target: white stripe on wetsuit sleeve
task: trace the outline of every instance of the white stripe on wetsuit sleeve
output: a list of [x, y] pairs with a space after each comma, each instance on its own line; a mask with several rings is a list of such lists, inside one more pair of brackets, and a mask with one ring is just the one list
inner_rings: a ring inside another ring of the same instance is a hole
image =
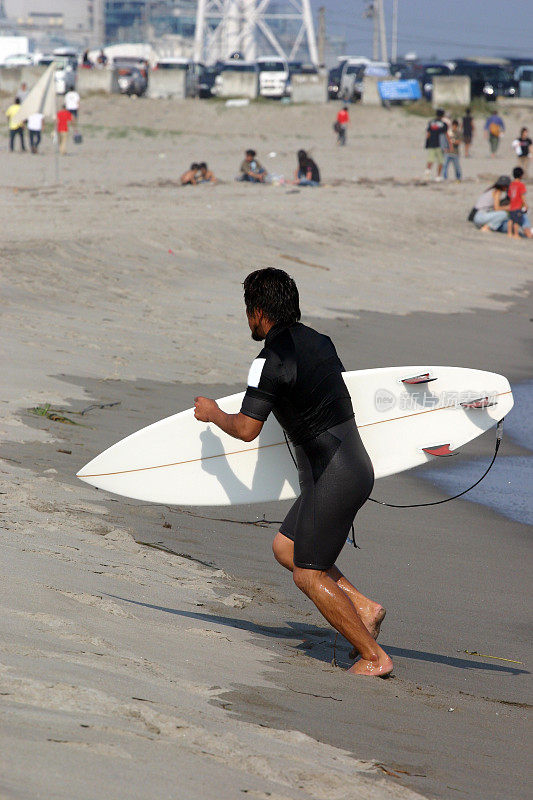
[[258, 387], [264, 365], [265, 365], [266, 359], [262, 358], [256, 358], [252, 363], [249, 371], [248, 378], [247, 382], [248, 386], [256, 388]]

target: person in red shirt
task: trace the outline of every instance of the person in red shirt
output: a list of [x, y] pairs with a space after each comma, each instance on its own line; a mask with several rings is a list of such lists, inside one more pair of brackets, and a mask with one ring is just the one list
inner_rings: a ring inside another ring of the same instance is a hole
[[57, 130], [59, 138], [59, 151], [62, 155], [66, 154], [68, 135], [68, 128], [69, 122], [71, 122], [73, 118], [71, 112], [67, 110], [64, 105], [63, 108], [57, 112]]
[[524, 214], [527, 210], [526, 200], [525, 202], [526, 186], [521, 180], [525, 171], [520, 167], [516, 167], [513, 171], [513, 180], [508, 188], [509, 207], [508, 235], [513, 238], [519, 238], [519, 233], [524, 221]]
[[337, 134], [337, 141], [339, 145], [345, 145], [346, 141], [346, 128], [350, 121], [349, 113], [348, 112], [348, 108], [345, 106], [338, 112], [336, 122], [334, 128]]

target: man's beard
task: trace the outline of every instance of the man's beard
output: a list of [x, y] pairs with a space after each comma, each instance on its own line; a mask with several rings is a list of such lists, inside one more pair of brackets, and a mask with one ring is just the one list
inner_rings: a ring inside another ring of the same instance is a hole
[[255, 325], [251, 332], [251, 337], [253, 340], [258, 342], [263, 341], [264, 337], [259, 331], [259, 326]]

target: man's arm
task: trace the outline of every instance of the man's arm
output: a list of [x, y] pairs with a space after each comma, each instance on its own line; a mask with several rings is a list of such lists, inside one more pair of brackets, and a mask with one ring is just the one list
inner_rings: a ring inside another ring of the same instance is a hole
[[263, 426], [264, 422], [247, 416], [240, 412], [236, 414], [228, 414], [222, 411], [214, 400], [200, 396], [195, 398], [195, 409], [194, 414], [196, 419], [203, 422], [210, 422], [214, 424], [226, 433], [231, 436], [246, 442], [251, 442], [258, 436]]

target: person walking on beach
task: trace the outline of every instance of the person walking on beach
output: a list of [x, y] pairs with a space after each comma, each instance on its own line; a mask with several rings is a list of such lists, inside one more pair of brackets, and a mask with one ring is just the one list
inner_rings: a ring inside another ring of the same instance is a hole
[[343, 147], [346, 143], [346, 135], [347, 127], [350, 122], [350, 118], [347, 106], [345, 106], [338, 112], [334, 128], [337, 134], [337, 143]]
[[244, 298], [248, 323], [254, 341], [264, 341], [264, 347], [250, 367], [247, 387], [240, 412], [234, 415], [223, 412], [214, 400], [201, 396], [195, 398], [195, 416], [199, 421], [212, 423], [235, 438], [250, 442], [258, 436], [271, 411], [292, 442], [298, 467], [301, 493], [287, 515], [273, 541], [273, 553], [277, 561], [292, 573], [296, 586], [309, 597], [328, 622], [352, 644], [361, 658], [349, 670], [351, 674], [384, 677], [393, 670], [393, 662], [376, 641], [385, 612], [382, 606], [361, 594], [335, 565], [357, 512], [369, 497], [374, 481], [373, 468], [356, 426], [350, 395], [342, 377], [343, 367], [331, 339], [300, 323], [299, 294], [294, 280], [281, 269], [267, 268], [254, 271], [244, 280]]
[[450, 147], [450, 140], [448, 132], [448, 125], [443, 119], [445, 113], [443, 109], [437, 109], [436, 115], [427, 125], [426, 131], [425, 148], [427, 152], [427, 159], [425, 175], [429, 177], [431, 173], [432, 164], [436, 164], [437, 170], [435, 180], [442, 180], [442, 172], [444, 160], [443, 147], [443, 142], [446, 142]]
[[491, 157], [495, 157], [499, 146], [500, 140], [505, 130], [505, 125], [502, 118], [495, 112], [487, 118], [484, 127], [485, 135], [488, 139]]
[[474, 121], [471, 113], [471, 109], [467, 108], [462, 119], [462, 133], [464, 145], [464, 152], [465, 158], [470, 158], [470, 149], [472, 142], [475, 129]]
[[59, 151], [61, 155], [66, 155], [67, 147], [69, 124], [72, 120], [72, 113], [63, 106], [63, 108], [57, 112], [57, 130], [59, 138]]
[[444, 180], [447, 180], [448, 169], [451, 163], [453, 164], [455, 172], [456, 180], [460, 182], [462, 175], [460, 165], [460, 154], [459, 150], [461, 141], [461, 137], [458, 120], [455, 118], [452, 122], [451, 129], [449, 136], [449, 147], [445, 155], [443, 174]]
[[524, 172], [520, 166], [513, 169], [513, 180], [510, 185], [508, 190], [509, 200], [509, 212], [508, 235], [513, 238], [519, 238], [519, 232], [524, 223], [524, 215], [527, 211], [527, 206], [525, 198], [526, 191], [526, 187], [522, 180]]
[[528, 180], [528, 174], [529, 160], [532, 156], [531, 149], [533, 143], [528, 133], [528, 128], [523, 127], [520, 132], [519, 137], [512, 142], [512, 143], [518, 158], [518, 166], [522, 168], [523, 172], [524, 181]]
[[80, 94], [74, 89], [70, 89], [66, 94], [64, 99], [65, 101], [65, 107], [71, 114], [74, 120], [77, 122], [79, 113], [80, 99]]
[[6, 116], [8, 120], [9, 136], [9, 146], [10, 152], [14, 152], [14, 146], [16, 137], [19, 137], [22, 151], [26, 151], [24, 139], [24, 125], [22, 121], [17, 121], [15, 118], [21, 107], [21, 105], [18, 96], [6, 111]]
[[40, 144], [44, 118], [42, 113], [38, 112], [35, 112], [29, 116], [27, 122], [27, 126], [29, 134], [30, 147], [32, 154], [37, 154], [39, 145]]

